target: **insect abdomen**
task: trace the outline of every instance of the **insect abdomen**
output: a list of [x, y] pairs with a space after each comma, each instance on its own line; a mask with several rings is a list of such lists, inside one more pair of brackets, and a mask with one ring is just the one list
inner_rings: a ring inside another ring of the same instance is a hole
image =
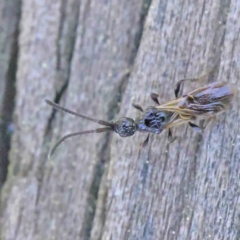
[[202, 88], [197, 92], [193, 95], [193, 99], [192, 103], [189, 103], [188, 108], [197, 111], [201, 114], [207, 113], [214, 114], [221, 112], [227, 109], [230, 105], [231, 104], [234, 93], [233, 89], [228, 85], [225, 83], [212, 83], [214, 84], [210, 84], [207, 86]]

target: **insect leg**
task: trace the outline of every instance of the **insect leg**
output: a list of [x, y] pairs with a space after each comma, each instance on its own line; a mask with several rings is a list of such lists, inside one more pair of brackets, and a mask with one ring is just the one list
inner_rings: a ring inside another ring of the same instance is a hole
[[200, 128], [205, 129], [206, 127], [212, 119], [213, 118], [207, 118], [209, 119], [204, 119], [200, 120], [199, 125]]
[[182, 95], [182, 91], [180, 91], [181, 89], [182, 84], [186, 81], [190, 81], [194, 82], [199, 81], [203, 79], [205, 78], [206, 76], [204, 75], [204, 78], [203, 77], [203, 76], [199, 77], [200, 78], [185, 79], [180, 80], [176, 83], [174, 91], [176, 98], [180, 97]]
[[217, 123], [219, 123], [219, 119], [217, 119], [216, 115], [210, 118], [206, 118], [208, 119], [202, 120], [200, 122], [200, 126], [203, 128], [201, 129], [205, 129], [209, 123], [213, 120]]
[[203, 130], [203, 128], [193, 123], [189, 122], [189, 126], [195, 131], [201, 134], [202, 134]]
[[181, 96], [179, 95], [182, 95], [182, 90], [180, 94], [180, 91], [181, 87], [184, 82], [187, 81], [195, 81], [199, 80], [196, 78], [192, 78], [194, 79], [183, 79], [178, 81], [175, 86], [174, 91], [176, 99], [177, 98]]
[[172, 132], [172, 131], [170, 128], [168, 131], [168, 139], [169, 143], [173, 143], [177, 138], [176, 135], [174, 138]]
[[216, 115], [214, 116], [211, 118], [210, 118], [208, 122], [210, 122], [210, 120], [214, 120], [214, 122], [218, 124], [220, 121], [219, 117], [218, 119]]
[[212, 74], [213, 74], [213, 73], [215, 69], [215, 67], [214, 67], [211, 69], [206, 73], [196, 78], [184, 79], [180, 80], [176, 83], [174, 91], [176, 98], [177, 98], [181, 95], [183, 94], [181, 92], [180, 94], [180, 90], [182, 85], [185, 81], [190, 81], [194, 82], [198, 81], [202, 81], [206, 79]]
[[149, 140], [149, 133], [147, 137], [141, 145], [141, 148], [143, 148], [148, 144]]
[[151, 98], [156, 104], [160, 105], [159, 101], [158, 100], [159, 95], [155, 93], [151, 93], [150, 98], [151, 96]]
[[137, 104], [132, 103], [132, 106], [136, 109], [142, 112], [143, 112], [143, 110], [141, 106]]

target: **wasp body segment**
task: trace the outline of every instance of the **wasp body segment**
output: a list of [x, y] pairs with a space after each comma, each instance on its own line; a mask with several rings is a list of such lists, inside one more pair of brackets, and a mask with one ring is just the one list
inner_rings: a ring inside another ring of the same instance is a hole
[[[181, 80], [176, 84], [175, 91], [176, 99], [165, 103], [166, 104], [159, 104], [158, 95], [154, 93], [151, 94], [151, 99], [158, 105], [149, 107], [144, 111], [140, 105], [134, 104], [132, 105], [142, 113], [139, 118], [133, 119], [125, 117], [121, 118], [117, 121], [112, 123], [96, 119], [74, 112], [46, 99], [46, 103], [57, 109], [71, 114], [87, 120], [95, 122], [106, 127], [68, 134], [66, 135], [56, 142], [50, 151], [49, 156], [50, 157], [61, 142], [68, 138], [73, 136], [94, 133], [99, 133], [109, 131], [113, 131], [117, 133], [122, 137], [128, 137], [134, 135], [136, 131], [159, 134], [164, 130], [169, 129], [169, 137], [172, 138], [171, 128], [186, 123], [195, 130], [201, 134], [202, 129], [191, 121], [209, 119], [231, 107], [230, 106], [234, 95], [234, 90], [225, 82], [216, 82], [196, 89], [182, 96], [178, 96], [181, 84], [187, 80], [199, 80], [197, 79], [184, 79], [186, 80]], [[144, 142], [143, 147], [147, 144], [149, 137]]]

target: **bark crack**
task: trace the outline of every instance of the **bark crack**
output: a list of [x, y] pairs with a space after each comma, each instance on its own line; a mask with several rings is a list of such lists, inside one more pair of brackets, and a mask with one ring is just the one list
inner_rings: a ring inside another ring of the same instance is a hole
[[[62, 0], [60, 10], [60, 19], [58, 37], [56, 43], [57, 48], [56, 55], [57, 59], [56, 64], [56, 69], [59, 74], [56, 78], [55, 95], [53, 101], [59, 104], [67, 89], [70, 80], [71, 70], [71, 65], [75, 46], [76, 38], [76, 33], [78, 25], [79, 16], [79, 12], [80, 2], [77, 0], [73, 3], [73, 7], [71, 6], [74, 10], [71, 15], [71, 19], [67, 19], [68, 14], [66, 9], [68, 8], [66, 0]], [[52, 109], [52, 111], [47, 122], [43, 139], [43, 151], [41, 159], [47, 159], [48, 149], [47, 144], [52, 137], [53, 133], [51, 129], [55, 118], [56, 109]], [[44, 160], [38, 168], [37, 172], [38, 186], [37, 195], [35, 203], [36, 207], [35, 214], [38, 215], [38, 202], [41, 197], [42, 181], [44, 177], [44, 170], [45, 162]], [[35, 228], [34, 232], [37, 233], [38, 230], [37, 217], [35, 223]], [[56, 82], [60, 79], [60, 83]]]
[[[60, 83], [60, 87], [59, 84], [56, 84], [56, 91], [55, 96], [53, 101], [56, 103], [60, 103], [61, 100], [68, 87], [70, 79], [71, 71], [71, 65], [75, 46], [77, 29], [79, 16], [79, 9], [80, 5], [79, 1], [75, 1], [76, 8], [75, 6], [76, 12], [72, 14], [74, 15], [74, 20], [71, 26], [64, 23], [68, 21], [65, 16], [66, 14], [66, 1], [62, 0], [60, 10], [61, 12], [58, 37], [56, 44], [57, 46], [57, 54], [56, 52], [57, 58], [56, 69], [59, 73], [59, 78], [64, 78]], [[52, 123], [55, 117], [56, 109], [53, 109], [48, 121], [45, 132], [45, 136], [51, 135], [50, 130], [52, 126]], [[64, 31], [68, 31], [64, 28], [69, 27], [68, 34], [64, 34]], [[61, 42], [67, 42], [64, 46]], [[65, 63], [68, 64], [65, 69]], [[60, 80], [56, 79], [56, 82]], [[67, 38], [65, 39], [65, 35]]]
[[8, 68], [6, 75], [6, 84], [3, 99], [3, 105], [1, 113], [2, 117], [0, 115], [0, 174], [0, 189], [1, 189], [7, 177], [7, 172], [9, 162], [9, 158], [8, 154], [11, 146], [10, 146], [12, 134], [14, 130], [13, 119], [13, 115], [15, 103], [15, 99], [16, 91], [15, 87], [17, 70], [17, 64], [19, 48], [18, 42], [19, 36], [20, 26], [21, 6], [21, 2], [20, 0], [15, 10], [17, 15], [16, 20], [16, 28], [12, 36], [12, 41], [10, 57]]
[[[64, 80], [61, 82], [61, 86], [56, 90], [55, 96], [53, 101], [56, 103], [60, 103], [61, 100], [68, 87], [70, 79], [71, 70], [71, 66], [76, 39], [76, 34], [78, 24], [79, 14], [79, 1], [76, 0], [75, 2], [76, 8], [75, 6], [76, 12], [73, 13], [74, 17], [73, 16], [73, 21], [71, 26], [69, 26], [68, 21], [65, 16], [66, 14], [66, 1], [62, 0], [60, 9], [61, 13], [60, 20], [58, 37], [57, 42], [57, 61], [56, 68], [59, 72], [61, 76]], [[43, 143], [50, 142], [46, 140], [51, 139], [52, 133], [51, 131], [54, 118], [56, 113], [56, 109], [52, 109], [52, 112], [47, 123], [45, 131]], [[68, 34], [62, 33], [67, 30], [64, 28], [67, 27], [71, 30], [68, 30]], [[65, 45], [60, 44], [60, 42], [65, 42]], [[64, 66], [66, 62], [67, 66]], [[58, 79], [55, 80], [58, 81]], [[43, 166], [40, 167], [43, 168]], [[42, 173], [43, 175], [43, 170]]]
[[[90, 189], [88, 197], [88, 201], [90, 204], [91, 214], [88, 210], [85, 213], [83, 224], [81, 237], [86, 240], [91, 239], [96, 239], [92, 231], [94, 227], [94, 220], [97, 209], [97, 203], [99, 199], [99, 194], [101, 190], [103, 192], [104, 199], [102, 199], [101, 213], [100, 213], [102, 225], [101, 224], [100, 234], [97, 239], [102, 239], [104, 231], [106, 216], [107, 203], [108, 191], [107, 183], [103, 183], [104, 179], [104, 174], [107, 174], [110, 160], [110, 141], [111, 137], [110, 133], [108, 133], [100, 151], [99, 156], [99, 160], [95, 167], [93, 176], [94, 176]], [[113, 98], [110, 102], [107, 115], [108, 119], [112, 119], [120, 112], [119, 102], [121, 102], [128, 82], [128, 78], [131, 72], [131, 67], [121, 74], [119, 84], [116, 88], [114, 92], [118, 94], [112, 94]], [[145, 22], [149, 9], [152, 0], [144, 0], [142, 4], [142, 8], [139, 23], [139, 29], [135, 36], [134, 41], [134, 47], [130, 56], [129, 61], [129, 66], [133, 65], [140, 45], [144, 27]], [[101, 183], [103, 189], [101, 189]]]

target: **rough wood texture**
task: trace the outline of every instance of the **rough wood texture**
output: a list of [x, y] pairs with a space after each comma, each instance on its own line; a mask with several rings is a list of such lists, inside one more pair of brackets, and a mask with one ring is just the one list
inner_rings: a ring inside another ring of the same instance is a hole
[[[240, 50], [239, 27], [240, 4], [237, 0], [205, 1], [191, 1], [155, 0], [151, 2], [112, 0], [113, 1], [85, 0], [57, 1], [23, 0], [19, 45], [20, 53], [18, 63], [16, 109], [16, 128], [12, 141], [8, 179], [3, 189], [1, 210], [2, 214], [1, 236], [3, 240], [38, 239], [115, 239], [177, 240], [214, 239], [239, 239], [240, 219], [239, 190], [240, 164], [239, 95], [237, 91], [232, 110], [219, 116], [219, 122], [209, 123], [202, 137], [186, 127], [177, 128], [174, 132], [179, 138], [169, 146], [165, 132], [158, 136], [151, 135], [149, 145], [140, 151], [139, 146], [146, 136], [138, 133], [133, 137], [123, 139], [111, 134], [91, 135], [69, 139], [60, 146], [50, 161], [46, 158], [49, 147], [57, 138], [67, 133], [85, 129], [95, 128], [96, 124], [84, 121], [62, 113], [57, 113], [44, 103], [44, 98], [52, 99], [69, 108], [88, 115], [104, 119], [110, 119], [125, 115], [134, 118], [139, 113], [131, 107], [131, 102], [139, 103], [143, 108], [153, 104], [150, 99], [150, 92], [159, 92], [161, 102], [172, 99], [174, 82], [184, 77], [193, 77], [204, 73], [215, 65], [215, 75], [207, 81], [226, 81], [240, 89], [239, 74], [239, 54]], [[142, 26], [148, 4], [150, 4], [144, 28]], [[185, 91], [194, 88], [197, 84], [186, 85]], [[131, 69], [130, 79], [127, 73]], [[118, 114], [120, 102], [122, 108]]]
[[19, 23], [20, 15], [20, 0], [11, 0], [9, 1], [0, 1], [0, 189], [5, 179], [7, 174], [8, 158], [8, 153], [10, 145], [10, 136], [11, 132], [12, 122], [11, 116], [13, 111], [14, 105], [15, 88], [14, 86], [16, 78], [16, 72], [18, 49], [17, 44]]
[[[57, 114], [43, 101], [46, 97], [83, 113], [104, 118], [111, 118], [118, 113], [118, 103], [121, 99], [121, 93], [124, 89], [126, 84], [126, 70], [131, 66], [136, 53], [136, 46], [141, 30], [141, 22], [143, 3], [138, 0], [129, 2], [125, 1], [61, 1], [50, 0], [45, 2], [28, 0], [23, 2], [22, 8], [21, 29], [19, 44], [20, 52], [17, 77], [16, 116], [16, 131], [13, 136], [10, 157], [11, 163], [7, 182], [2, 196], [3, 222], [2, 229], [2, 239], [86, 239], [90, 236], [94, 221], [98, 227], [101, 219], [94, 218], [96, 210], [96, 202], [100, 182], [104, 172], [105, 162], [109, 161], [109, 135], [83, 137], [82, 142], [77, 139], [64, 143], [50, 162], [46, 157], [50, 146], [60, 135], [86, 127], [95, 127], [93, 125], [67, 115]], [[96, 227], [93, 234], [101, 237], [102, 230]]]

